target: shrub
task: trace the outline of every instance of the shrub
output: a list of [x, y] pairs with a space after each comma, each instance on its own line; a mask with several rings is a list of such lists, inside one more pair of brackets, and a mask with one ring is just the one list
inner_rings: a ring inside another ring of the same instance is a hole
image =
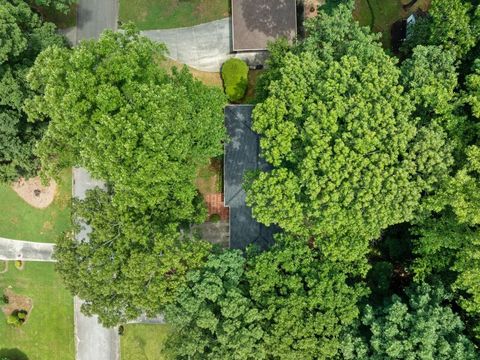
[[16, 326], [20, 326], [21, 324], [20, 319], [14, 314], [12, 314], [7, 317], [7, 323], [10, 325]]
[[14, 326], [20, 326], [25, 322], [27, 314], [27, 311], [23, 310], [15, 310], [13, 313], [7, 316], [7, 323]]
[[213, 222], [218, 222], [222, 219], [221, 218], [219, 214], [212, 214], [210, 217], [210, 221]]
[[21, 260], [16, 260], [15, 263], [15, 267], [18, 269], [22, 269], [22, 266], [23, 264]]
[[242, 60], [235, 58], [231, 58], [224, 63], [222, 67], [222, 78], [224, 83], [225, 91], [228, 99], [233, 102], [237, 102], [241, 100], [245, 95], [247, 89], [248, 83], [248, 65]]

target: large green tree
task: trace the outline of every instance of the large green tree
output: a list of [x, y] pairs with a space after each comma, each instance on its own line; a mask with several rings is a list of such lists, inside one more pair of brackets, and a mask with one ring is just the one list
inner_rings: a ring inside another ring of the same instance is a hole
[[[210, 244], [179, 233], [176, 224], [169, 222], [168, 215], [152, 212], [124, 211], [111, 202], [111, 194], [98, 188], [88, 192], [85, 200], [75, 200], [73, 208], [73, 216], [77, 221], [77, 239], [73, 239], [73, 233], [67, 233], [57, 241], [55, 256], [58, 261], [56, 268], [73, 294], [85, 300], [82, 309], [86, 314], [97, 314], [104, 325], [111, 326], [133, 319], [143, 314], [154, 316], [160, 313], [164, 306], [173, 301], [176, 290], [185, 283], [185, 275], [187, 271], [201, 266], [210, 250]], [[83, 225], [84, 231], [79, 231]]]
[[187, 285], [177, 296], [174, 303], [166, 307], [166, 316], [168, 323], [172, 325], [172, 334], [167, 342], [167, 351], [176, 359], [210, 359], [214, 360], [229, 359], [263, 359], [267, 356], [260, 344], [264, 332], [260, 325], [261, 316], [249, 296], [249, 287], [245, 280], [245, 259], [239, 251], [227, 251], [222, 254], [216, 255], [211, 255], [201, 270], [193, 271], [187, 274]]
[[417, 277], [421, 279], [433, 274], [439, 274], [443, 275], [456, 293], [460, 305], [470, 314], [478, 318], [480, 314], [480, 288], [478, 282], [480, 275], [480, 212], [479, 202], [480, 186], [480, 148], [473, 146], [467, 149], [467, 162], [447, 184], [444, 191], [439, 194], [436, 206], [446, 208], [435, 217], [427, 219], [418, 225], [416, 232], [419, 238], [414, 241], [415, 246], [414, 250], [418, 256], [414, 267]]
[[418, 359], [443, 360], [456, 359], [461, 360], [478, 359], [480, 353], [474, 344], [463, 334], [465, 327], [460, 317], [452, 311], [446, 303], [449, 298], [441, 287], [432, 287], [426, 284], [421, 284], [406, 290], [407, 301], [395, 295], [382, 306], [374, 308], [368, 305], [362, 318], [363, 325], [367, 330], [367, 335], [362, 339], [355, 339], [348, 335], [343, 344], [343, 359], [369, 359], [373, 360], [388, 359]]
[[207, 163], [209, 158], [222, 153], [222, 142], [225, 138], [222, 110], [226, 100], [219, 89], [208, 87], [193, 78], [186, 68], [169, 74], [160, 67], [165, 51], [163, 46], [154, 43], [130, 28], [123, 33], [104, 32], [98, 41], [85, 41], [72, 50], [52, 47], [40, 54], [28, 77], [30, 86], [41, 94], [28, 103], [27, 107], [31, 121], [40, 121], [45, 118], [52, 119], [38, 149], [44, 174], [53, 175], [64, 166], [78, 165], [87, 168], [94, 177], [105, 180], [114, 188], [113, 201], [121, 208], [131, 207], [140, 210], [152, 208], [161, 209], [170, 216], [171, 220], [190, 220], [197, 211], [195, 204], [197, 194], [194, 181], [197, 166]]
[[0, 0], [0, 181], [12, 181], [20, 176], [28, 177], [35, 175], [38, 170], [39, 163], [33, 152], [36, 143], [43, 133], [44, 125], [29, 123], [23, 109], [24, 101], [33, 94], [26, 83], [26, 75], [39, 53], [50, 45], [63, 46], [64, 42], [62, 38], [56, 34], [54, 25], [49, 23], [42, 23], [41, 19], [34, 13], [24, 1], [18, 0]]
[[166, 48], [140, 36], [136, 30], [127, 27], [123, 33], [105, 32], [98, 41], [87, 41], [70, 50], [52, 46], [40, 54], [28, 76], [29, 85], [39, 94], [26, 103], [29, 119], [36, 122], [51, 119], [37, 150], [44, 175], [53, 176], [62, 168], [75, 165], [87, 168], [95, 178], [106, 180], [106, 191], [91, 191], [84, 200], [75, 204], [73, 218], [91, 228], [89, 239], [75, 240], [69, 233], [60, 240], [56, 249], [57, 267], [72, 293], [86, 300], [82, 310], [88, 314], [98, 314], [104, 325], [111, 326], [145, 313], [151, 316], [159, 313], [164, 305], [172, 301], [176, 289], [184, 283], [186, 271], [201, 265], [209, 250], [208, 244], [190, 238], [187, 231], [181, 233], [180, 228], [191, 223], [204, 220], [206, 216], [203, 200], [199, 197], [194, 182], [197, 168], [222, 152], [222, 141], [226, 138], [223, 123], [224, 96], [220, 90], [208, 87], [193, 78], [186, 68], [169, 73], [161, 67]]
[[277, 224], [286, 231], [308, 237], [313, 236], [324, 252], [335, 259], [358, 259], [368, 251], [368, 241], [379, 236], [381, 230], [391, 225], [412, 219], [421, 203], [421, 196], [435, 190], [438, 182], [448, 171], [451, 162], [445, 132], [436, 124], [421, 124], [413, 115], [414, 108], [402, 86], [396, 60], [386, 54], [375, 36], [352, 20], [351, 7], [340, 5], [331, 15], [321, 12], [318, 17], [307, 25], [308, 37], [303, 43], [289, 50], [276, 52], [283, 58], [272, 61], [278, 67], [270, 69], [269, 81], [265, 83], [267, 97], [255, 107], [253, 118], [253, 129], [261, 135], [260, 145], [265, 158], [273, 167], [273, 171], [260, 173], [248, 186], [248, 202], [256, 219], [265, 224]]
[[311, 242], [308, 246], [304, 241], [288, 236], [281, 236], [276, 239], [276, 244], [272, 249], [253, 258], [250, 262], [247, 277], [250, 288], [250, 295], [262, 317], [262, 326], [264, 333], [262, 344], [269, 359], [282, 359], [286, 360], [303, 359], [331, 359], [337, 352], [341, 344], [340, 333], [359, 316], [358, 303], [368, 292], [360, 279], [361, 269], [356, 268], [345, 262], [332, 262]]
[[480, 7], [472, 5], [471, 1], [465, 0], [432, 0], [430, 8], [426, 17], [422, 17], [418, 19], [415, 25], [410, 28], [408, 37], [403, 50], [409, 52], [418, 45], [440, 45], [454, 53], [457, 59], [460, 59], [467, 54], [469, 50], [473, 48], [477, 42], [480, 34]]
[[167, 306], [167, 321], [173, 326], [174, 332], [168, 343], [168, 349], [175, 358], [184, 359], [317, 359], [330, 358], [336, 354], [340, 346], [340, 333], [360, 315], [356, 304], [366, 295], [366, 289], [361, 282], [351, 285], [351, 281], [358, 274], [358, 270], [344, 264], [335, 264], [326, 259], [316, 247], [294, 238], [282, 236], [278, 238], [273, 248], [257, 255], [249, 254], [247, 261], [237, 252], [229, 251], [220, 255], [211, 255], [203, 269], [189, 273], [187, 286], [181, 291], [172, 305]]

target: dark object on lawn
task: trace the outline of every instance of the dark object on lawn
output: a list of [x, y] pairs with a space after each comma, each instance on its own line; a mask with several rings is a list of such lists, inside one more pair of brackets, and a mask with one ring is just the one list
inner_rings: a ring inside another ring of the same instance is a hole
[[16, 310], [7, 317], [7, 323], [11, 325], [17, 326], [21, 326], [26, 320], [27, 315], [27, 311], [20, 309], [21, 310]]
[[417, 0], [411, 0], [410, 2], [406, 4], [402, 4], [402, 8], [403, 6], [404, 11], [408, 11], [412, 6], [416, 4]]
[[0, 349], [0, 359], [2, 360], [6, 359], [9, 360], [28, 360], [28, 357], [24, 353], [17, 349], [9, 349], [3, 348], [5, 349]]
[[41, 191], [42, 190], [37, 189], [34, 190], [34, 195], [38, 197], [39, 195], [40, 197]]
[[398, 54], [401, 46], [406, 38], [407, 34], [407, 20], [402, 19], [394, 23], [391, 28], [391, 42], [392, 50], [394, 54]]
[[7, 304], [9, 303], [9, 299], [7, 295], [5, 294], [3, 294], [0, 299], [1, 303], [3, 304]]
[[212, 214], [209, 219], [211, 223], [212, 222], [218, 222], [222, 219], [221, 218], [219, 214]]
[[120, 325], [118, 328], [118, 335], [121, 336], [123, 335], [125, 330], [123, 325]]
[[264, 66], [262, 64], [259, 64], [255, 65], [250, 65], [249, 68], [251, 70], [259, 70], [263, 69]]
[[0, 350], [0, 359], [3, 360], [5, 359], [10, 360], [29, 360], [26, 354], [15, 348], [7, 349], [8, 348], [3, 348], [1, 349]]

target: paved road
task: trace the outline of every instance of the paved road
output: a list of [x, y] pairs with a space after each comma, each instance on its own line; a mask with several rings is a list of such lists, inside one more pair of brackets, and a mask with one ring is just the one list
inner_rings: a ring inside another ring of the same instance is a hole
[[[104, 328], [98, 321], [98, 317], [88, 317], [81, 313], [81, 308], [82, 300], [75, 296], [74, 303], [75, 335], [76, 337], [76, 360], [119, 360], [119, 338], [117, 330]], [[84, 199], [87, 190], [97, 187], [104, 187], [104, 183], [98, 180], [92, 179], [88, 172], [82, 168], [73, 168], [73, 196]], [[76, 235], [77, 240], [83, 240], [88, 239], [89, 228], [87, 227]]]
[[[81, 313], [80, 308], [83, 301], [75, 296], [74, 303], [75, 335], [76, 337], [76, 360], [118, 360], [120, 356], [119, 353], [119, 337], [116, 329], [106, 329], [99, 323], [96, 317], [87, 317]], [[87, 39], [96, 39], [106, 29], [117, 30], [118, 0], [78, 0], [77, 27], [75, 37], [75, 42]], [[85, 169], [73, 169], [73, 194], [75, 197], [84, 198], [86, 190], [99, 186], [104, 186], [101, 182], [91, 179], [88, 173]], [[76, 234], [77, 239], [86, 239], [90, 230], [87, 226], [82, 231]]]
[[210, 72], [217, 72], [221, 69], [221, 65], [229, 58], [233, 56], [242, 58], [252, 64], [264, 63], [266, 52], [235, 54], [231, 54], [231, 22], [230, 18], [222, 19], [190, 27], [159, 30], [152, 30], [142, 31], [142, 34], [154, 41], [165, 43], [169, 51], [169, 57], [199, 70]]
[[36, 261], [54, 262], [53, 256], [54, 244], [52, 243], [41, 243], [18, 240], [7, 239], [5, 238], [0, 238], [0, 260], [13, 260]]
[[76, 41], [87, 39], [93, 39], [98, 38], [101, 33], [106, 29], [110, 29], [117, 30], [118, 8], [118, 0], [78, 0]]

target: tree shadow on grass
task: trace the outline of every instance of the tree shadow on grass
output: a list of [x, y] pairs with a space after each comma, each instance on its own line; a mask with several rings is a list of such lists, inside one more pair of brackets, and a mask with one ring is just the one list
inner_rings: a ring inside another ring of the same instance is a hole
[[5, 348], [1, 348], [3, 349], [0, 349], [0, 359], [7, 358], [5, 359], [12, 360], [29, 360], [26, 354], [19, 350], [20, 349], [13, 348], [9, 349]]

